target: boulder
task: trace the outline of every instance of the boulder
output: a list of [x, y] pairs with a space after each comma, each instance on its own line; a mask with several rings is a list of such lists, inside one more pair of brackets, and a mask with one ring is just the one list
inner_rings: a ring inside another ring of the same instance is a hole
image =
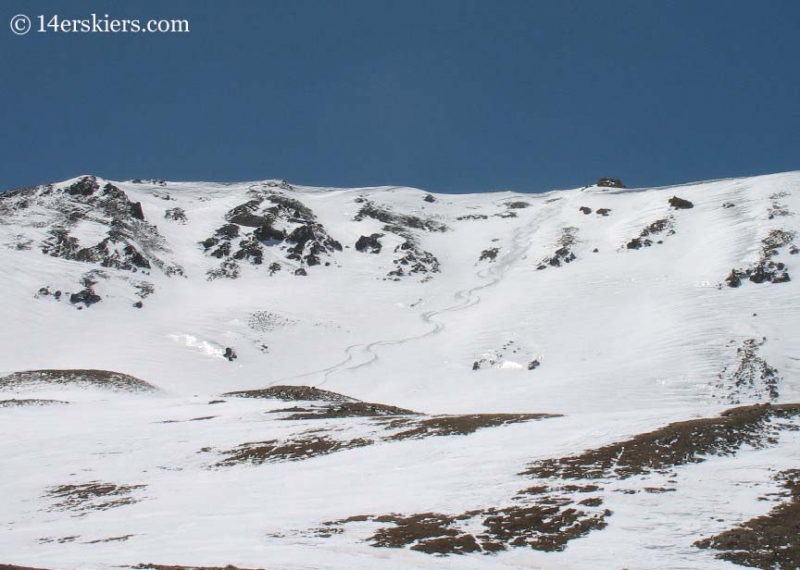
[[693, 203], [687, 200], [674, 196], [669, 199], [670, 206], [676, 209], [689, 209], [693, 208]]
[[375, 254], [379, 254], [382, 248], [382, 245], [378, 239], [384, 235], [382, 234], [375, 233], [368, 236], [361, 236], [357, 241], [355, 245], [356, 250], [360, 252], [367, 252]]

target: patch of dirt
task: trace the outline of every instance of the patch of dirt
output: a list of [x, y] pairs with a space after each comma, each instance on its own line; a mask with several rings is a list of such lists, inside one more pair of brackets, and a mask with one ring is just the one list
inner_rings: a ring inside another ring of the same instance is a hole
[[101, 511], [137, 503], [140, 499], [134, 496], [134, 492], [144, 489], [147, 485], [125, 485], [93, 481], [88, 483], [64, 485], [48, 488], [45, 496], [56, 501], [48, 510], [53, 511], [71, 511], [79, 513], [84, 513], [88, 511]]
[[371, 445], [375, 441], [365, 438], [358, 438], [347, 441], [335, 440], [325, 436], [311, 436], [304, 438], [283, 441], [273, 440], [261, 442], [245, 443], [222, 453], [228, 457], [214, 466], [219, 467], [228, 467], [239, 464], [258, 465], [269, 462], [298, 461], [329, 454], [339, 451]]
[[[623, 479], [633, 476], [655, 472], [667, 472], [675, 466], [704, 461], [704, 456], [715, 455], [732, 455], [745, 445], [763, 448], [775, 443], [780, 428], [798, 430], [797, 420], [800, 415], [800, 404], [769, 405], [765, 404], [735, 408], [723, 413], [720, 417], [699, 419], [670, 424], [655, 431], [635, 436], [627, 440], [584, 452], [575, 456], [538, 461], [522, 474], [541, 478], [586, 479], [616, 478]], [[781, 422], [785, 424], [776, 426], [775, 422]]]
[[129, 375], [105, 370], [79, 369], [56, 370], [50, 369], [46, 370], [33, 370], [17, 372], [0, 378], [0, 390], [6, 390], [24, 388], [60, 386], [67, 386], [83, 388], [100, 388], [114, 391], [140, 393], [157, 391], [156, 387], [144, 381]]
[[70, 403], [66, 401], [47, 399], [10, 399], [6, 400], [0, 400], [0, 408], [27, 407], [40, 407], [58, 404], [66, 404]]
[[392, 514], [379, 516], [361, 515], [322, 524], [333, 530], [329, 534], [338, 534], [343, 525], [355, 522], [373, 522], [392, 526], [382, 526], [368, 539], [373, 547], [394, 548], [408, 547], [412, 550], [439, 555], [462, 554], [475, 552], [492, 553], [504, 550], [510, 547], [526, 547], [543, 551], [563, 551], [569, 541], [606, 526], [605, 518], [612, 513], [591, 508], [603, 503], [598, 499], [594, 504], [584, 501], [588, 511], [572, 507], [572, 501], [566, 499], [560, 502], [544, 501], [529, 505], [511, 506], [506, 508], [469, 511], [458, 515], [448, 515], [431, 512], [409, 515]]
[[550, 418], [559, 416], [550, 414], [473, 414], [467, 415], [439, 416], [425, 419], [403, 420], [388, 423], [387, 428], [409, 428], [386, 438], [390, 441], [396, 441], [410, 439], [419, 439], [436, 436], [469, 435], [481, 429]]
[[406, 415], [416, 415], [416, 412], [394, 406], [363, 402], [344, 402], [323, 406], [317, 406], [310, 408], [302, 408], [298, 407], [279, 410], [275, 412], [293, 412], [284, 419], [289, 420], [326, 419], [361, 417], [378, 417]]
[[309, 386], [273, 386], [267, 388], [254, 390], [238, 391], [222, 394], [223, 397], [234, 397], [268, 399], [273, 399], [287, 401], [315, 401], [338, 402], [359, 402], [355, 399], [341, 394]]
[[517, 547], [526, 546], [536, 550], [549, 551], [563, 551], [569, 541], [584, 536], [593, 530], [599, 530], [608, 526], [604, 519], [612, 513], [606, 511], [592, 515], [572, 507], [565, 508], [538, 504], [537, 505], [513, 507], [501, 510], [485, 519], [483, 524], [487, 529], [487, 535], [499, 543]]
[[752, 519], [733, 529], [695, 543], [696, 547], [721, 551], [716, 557], [739, 565], [767, 570], [795, 570], [800, 568], [800, 470], [790, 470], [778, 474], [777, 479], [782, 482], [789, 500], [779, 505], [766, 515]]

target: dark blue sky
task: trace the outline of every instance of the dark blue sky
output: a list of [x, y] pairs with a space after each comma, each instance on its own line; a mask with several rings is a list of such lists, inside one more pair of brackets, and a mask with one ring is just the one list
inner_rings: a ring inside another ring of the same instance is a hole
[[[800, 169], [800, 3], [795, 0], [727, 1], [339, 0], [61, 2], [6, 0], [0, 6], [1, 87], [0, 189], [8, 189], [93, 173], [112, 179], [233, 180], [283, 178], [299, 184], [345, 186], [404, 184], [441, 192], [510, 189], [533, 191], [579, 186], [603, 176], [618, 177], [633, 187]], [[188, 18], [189, 35], [31, 33], [17, 37], [8, 22], [17, 13], [38, 17], [87, 18], [92, 12], [114, 18]]]

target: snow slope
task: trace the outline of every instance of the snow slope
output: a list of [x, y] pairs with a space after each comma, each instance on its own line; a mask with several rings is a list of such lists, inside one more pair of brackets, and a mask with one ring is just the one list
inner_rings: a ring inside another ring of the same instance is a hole
[[[774, 473], [800, 467], [798, 432], [780, 428], [770, 445], [744, 445], [737, 453], [600, 485], [606, 524], [552, 551], [509, 546], [501, 552], [444, 556], [372, 545], [381, 521], [353, 521], [326, 533], [324, 523], [359, 515], [442, 513], [451, 515], [519, 504], [518, 493], [536, 481], [520, 474], [533, 462], [595, 449], [677, 421], [713, 417], [734, 405], [800, 402], [800, 302], [795, 277], [799, 264], [800, 172], [648, 189], [592, 187], [533, 195], [510, 193], [434, 196], [413, 188], [310, 188], [274, 181], [227, 184], [150, 181], [118, 182], [91, 177], [0, 195], [1, 378], [31, 369], [99, 369], [132, 375], [157, 389], [134, 392], [71, 382], [0, 382], [0, 399], [58, 400], [64, 404], [0, 406], [0, 562], [51, 568], [104, 568], [145, 563], [272, 568], [735, 568], [693, 543], [768, 512], [775, 502], [757, 500], [778, 489]], [[483, 428], [466, 435], [391, 439], [401, 428], [367, 417], [287, 420], [286, 407], [314, 404], [220, 395], [281, 385], [305, 385], [438, 417], [450, 414], [550, 414], [554, 417]], [[320, 435], [339, 441], [370, 443], [298, 460], [223, 464], [226, 453], [247, 442], [307, 441]], [[64, 487], [95, 482], [119, 486], [92, 499]], [[357, 249], [358, 238], [378, 235], [380, 253]], [[95, 304], [73, 296], [83, 290], [101, 297]], [[670, 206], [673, 196], [692, 202], [691, 209]]]

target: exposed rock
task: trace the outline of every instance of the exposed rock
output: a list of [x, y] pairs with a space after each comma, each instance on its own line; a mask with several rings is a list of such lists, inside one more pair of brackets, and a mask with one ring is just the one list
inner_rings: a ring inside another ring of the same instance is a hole
[[621, 180], [617, 179], [604, 177], [605, 178], [600, 178], [597, 182], [597, 186], [604, 187], [626, 188], [626, 187]]
[[260, 242], [270, 244], [284, 240], [286, 236], [285, 232], [277, 229], [269, 225], [265, 224], [258, 227], [253, 234]]
[[99, 189], [99, 185], [95, 176], [86, 176], [71, 185], [64, 190], [68, 194], [74, 196], [82, 196], [86, 197], [92, 195]]
[[236, 279], [241, 275], [241, 270], [238, 263], [232, 259], [226, 259], [216, 269], [211, 269], [206, 272], [207, 280], [210, 281], [223, 278], [232, 279]]
[[[141, 204], [131, 202], [125, 192], [108, 182], [100, 191], [97, 179], [93, 177], [85, 177], [62, 191], [52, 187], [39, 188], [30, 197], [55, 214], [54, 222], [43, 226], [48, 227], [46, 239], [41, 243], [41, 250], [44, 254], [64, 259], [134, 272], [142, 271], [149, 272], [153, 264], [167, 275], [182, 274], [182, 269], [176, 265], [166, 263], [157, 255], [166, 251], [166, 242], [155, 227], [145, 221]], [[76, 237], [70, 235], [71, 228], [81, 221], [107, 227], [106, 236], [94, 245], [82, 246]]]
[[222, 226], [215, 231], [215, 236], [218, 238], [225, 239], [229, 240], [240, 236], [240, 226], [236, 224], [227, 224]]
[[236, 354], [235, 350], [229, 347], [226, 347], [223, 355], [227, 360], [231, 362], [237, 358], [237, 354]]
[[571, 227], [562, 228], [562, 232], [557, 242], [558, 248], [553, 255], [546, 257], [540, 261], [537, 270], [542, 270], [548, 267], [559, 267], [564, 263], [570, 263], [577, 258], [571, 249], [576, 241], [577, 228]]
[[435, 232], [443, 232], [448, 230], [447, 225], [432, 219], [425, 219], [415, 216], [396, 213], [383, 206], [376, 205], [374, 202], [367, 200], [355, 216], [354, 221], [361, 221], [367, 217], [375, 219], [384, 223], [400, 227], [406, 229], [417, 229]]
[[415, 241], [408, 239], [402, 244], [397, 246], [394, 251], [403, 253], [402, 257], [392, 261], [397, 266], [395, 270], [390, 271], [386, 276], [398, 278], [410, 275], [424, 275], [440, 272], [440, 265], [438, 260], [432, 253], [425, 251], [418, 247]]
[[275, 220], [274, 214], [265, 211], [261, 211], [260, 207], [263, 203], [263, 199], [253, 199], [230, 210], [225, 217], [228, 222], [242, 226], [256, 228], [264, 225], [271, 226]]
[[761, 253], [760, 258], [752, 267], [745, 269], [733, 269], [725, 280], [726, 284], [730, 287], [738, 287], [742, 284], [742, 280], [747, 279], [754, 283], [785, 283], [791, 280], [787, 267], [784, 263], [773, 260], [783, 248], [789, 246], [789, 253], [792, 254], [792, 247], [796, 250], [796, 246], [792, 243], [795, 237], [795, 232], [780, 230], [773, 230], [761, 241]]
[[741, 286], [741, 280], [740, 276], [734, 268], [729, 275], [725, 280], [726, 283], [729, 287], [734, 288]]
[[676, 209], [690, 209], [694, 207], [693, 203], [687, 200], [674, 196], [669, 199], [669, 205]]
[[512, 201], [514, 202], [510, 202], [506, 203], [506, 207], [510, 209], [522, 209], [527, 208], [531, 205], [527, 202], [523, 201]]
[[582, 206], [578, 209], [584, 214], [587, 215], [592, 213], [592, 209], [588, 207]]
[[500, 248], [494, 247], [496, 248], [489, 248], [481, 252], [479, 259], [479, 261], [489, 260], [488, 261], [492, 262], [496, 261], [497, 256], [499, 252]]
[[375, 254], [379, 254], [382, 248], [382, 245], [379, 240], [384, 234], [375, 233], [368, 236], [361, 236], [357, 241], [355, 245], [356, 250], [360, 252], [367, 252]]
[[426, 194], [424, 198], [423, 199], [425, 202], [432, 203], [436, 202], [436, 200], [434, 196], [430, 194]]
[[144, 221], [145, 219], [141, 203], [137, 202], [135, 203], [131, 203], [130, 208], [130, 213], [132, 217], [139, 220]]
[[334, 251], [342, 251], [342, 247], [340, 243], [329, 236], [322, 225], [315, 222], [308, 222], [303, 225], [296, 227], [286, 238], [286, 243], [294, 243], [295, 245], [289, 248], [287, 258], [299, 261], [304, 261], [308, 265], [319, 265], [320, 261], [319, 254], [328, 254]]
[[87, 287], [80, 292], [70, 295], [70, 302], [74, 305], [81, 303], [88, 307], [101, 301], [103, 299], [98, 295], [97, 295], [91, 287]]
[[[659, 219], [642, 229], [638, 237], [631, 240], [626, 244], [626, 249], [639, 249], [643, 247], [649, 247], [653, 245], [653, 241], [648, 237], [666, 232], [667, 237], [675, 234], [674, 225], [674, 219], [671, 217], [664, 219]], [[657, 240], [656, 243], [661, 244], [663, 240]]]
[[759, 356], [759, 350], [765, 344], [766, 339], [759, 340], [752, 338], [743, 341], [737, 349], [735, 361], [728, 365], [718, 374], [719, 382], [714, 385], [715, 390], [714, 397], [721, 397], [731, 404], [751, 403], [760, 403], [778, 400], [779, 394], [779, 385], [783, 379], [778, 370], [768, 364], [765, 359]]
[[168, 209], [166, 208], [164, 218], [170, 220], [175, 221], [179, 223], [184, 224], [188, 221], [185, 210], [179, 207]]

